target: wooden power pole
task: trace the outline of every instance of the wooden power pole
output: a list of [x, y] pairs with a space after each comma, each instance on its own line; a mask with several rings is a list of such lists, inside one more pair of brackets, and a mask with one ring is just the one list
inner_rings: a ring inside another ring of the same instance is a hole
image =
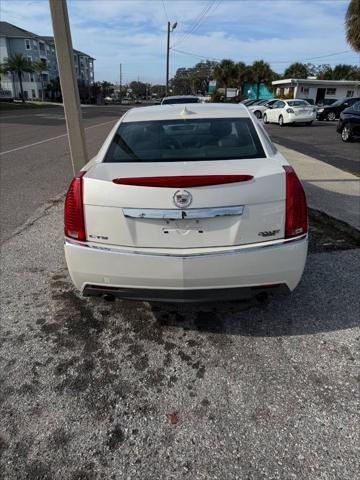
[[59, 73], [65, 114], [73, 170], [75, 174], [87, 163], [88, 159], [79, 95], [78, 86], [75, 71], [71, 35], [66, 0], [49, 0], [54, 36]]

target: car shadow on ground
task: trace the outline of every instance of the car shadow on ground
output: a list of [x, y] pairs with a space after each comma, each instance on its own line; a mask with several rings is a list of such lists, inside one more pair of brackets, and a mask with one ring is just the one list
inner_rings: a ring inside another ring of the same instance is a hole
[[[209, 303], [205, 304], [171, 304], [149, 303], [149, 307], [157, 321], [164, 327], [172, 327], [222, 335], [269, 337], [306, 335], [352, 328], [360, 326], [359, 311], [358, 287], [353, 283], [345, 296], [340, 292], [344, 286], [336, 285], [338, 281], [329, 278], [335, 275], [331, 268], [323, 269], [316, 257], [326, 257], [337, 254], [331, 254], [309, 255], [308, 264], [302, 282], [295, 291], [288, 295], [278, 295], [270, 296], [265, 300], [260, 301], [255, 298], [241, 301]], [[327, 261], [331, 264], [331, 257]]]

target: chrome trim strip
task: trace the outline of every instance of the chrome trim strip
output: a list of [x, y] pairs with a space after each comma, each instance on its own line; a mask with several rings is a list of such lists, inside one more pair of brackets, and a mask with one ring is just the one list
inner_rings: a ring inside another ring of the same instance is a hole
[[271, 242], [262, 242], [255, 245], [248, 244], [231, 248], [227, 250], [223, 250], [200, 253], [186, 254], [180, 254], [162, 253], [131, 250], [117, 249], [117, 248], [93, 245], [88, 244], [85, 242], [81, 242], [64, 237], [64, 244], [82, 248], [83, 247], [102, 252], [122, 255], [133, 256], [169, 257], [176, 259], [190, 259], [202, 257], [220, 256], [235, 255], [262, 250], [268, 248], [280, 248], [286, 245], [292, 245], [308, 241], [308, 233], [295, 238], [275, 240]]
[[196, 209], [152, 209], [124, 208], [122, 209], [123, 213], [126, 218], [164, 219], [191, 219], [212, 218], [220, 216], [242, 215], [245, 206], [230, 206], [228, 207], [202, 208]]

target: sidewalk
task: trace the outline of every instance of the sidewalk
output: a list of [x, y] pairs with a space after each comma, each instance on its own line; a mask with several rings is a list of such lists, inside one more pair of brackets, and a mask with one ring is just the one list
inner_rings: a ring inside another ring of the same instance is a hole
[[303, 184], [307, 197], [309, 207], [319, 210], [360, 230], [360, 178], [319, 160], [280, 145], [276, 145], [278, 149], [295, 169]]

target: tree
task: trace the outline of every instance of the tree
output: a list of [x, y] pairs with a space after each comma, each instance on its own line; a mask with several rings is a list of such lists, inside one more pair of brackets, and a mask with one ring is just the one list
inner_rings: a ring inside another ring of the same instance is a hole
[[236, 65], [237, 73], [236, 78], [237, 76], [237, 81], [239, 90], [241, 95], [243, 92], [243, 88], [244, 84], [249, 78], [251, 76], [248, 68], [244, 62], [238, 62]]
[[1, 73], [15, 73], [18, 77], [20, 88], [21, 95], [21, 99], [24, 104], [25, 100], [23, 86], [23, 74], [27, 72], [27, 73], [31, 73], [34, 71], [33, 68], [32, 63], [27, 60], [22, 54], [17, 53], [9, 57], [4, 59], [5, 60], [3, 64], [1, 64]]
[[260, 87], [261, 83], [266, 84], [270, 84], [274, 75], [274, 73], [270, 67], [270, 65], [262, 60], [258, 60], [253, 63], [251, 67], [251, 72], [252, 80], [256, 83], [257, 89], [257, 98], [259, 98], [260, 92]]
[[355, 51], [360, 52], [360, 0], [351, 0], [348, 6], [345, 19], [346, 37], [347, 41]]
[[135, 96], [140, 96], [145, 97], [147, 93], [148, 86], [146, 83], [138, 81], [132, 81], [129, 85], [130, 88]]
[[343, 64], [339, 64], [334, 67], [332, 74], [332, 79], [335, 80], [360, 80], [360, 68], [352, 65]]
[[210, 81], [213, 77], [215, 68], [216, 68], [217, 62], [208, 60], [204, 61], [206, 62], [201, 62], [197, 63], [194, 67], [190, 69], [190, 81], [192, 89], [192, 93], [196, 94], [200, 92], [205, 95], [208, 91]]
[[165, 95], [166, 88], [165, 85], [160, 85], [159, 84], [151, 86], [151, 94], [155, 96], [161, 97]]
[[174, 95], [178, 95], [191, 94], [191, 69], [184, 68], [178, 68], [174, 77], [170, 81], [170, 89]]
[[45, 60], [44, 59], [40, 59], [32, 63], [32, 67], [34, 72], [39, 75], [41, 83], [42, 94], [41, 96], [43, 102], [44, 100], [44, 89], [43, 74], [42, 72], [47, 69], [47, 65]]
[[225, 88], [225, 100], [227, 97], [227, 89], [232, 83], [236, 82], [237, 76], [237, 66], [232, 60], [228, 59], [224, 59], [218, 64], [216, 66], [214, 70], [214, 77], [220, 85]]
[[315, 70], [317, 79], [322, 80], [332, 80], [333, 78], [333, 70], [331, 66], [327, 64], [323, 64], [315, 67]]
[[100, 84], [101, 91], [104, 97], [106, 97], [114, 91], [113, 84], [107, 81], [102, 81]]
[[56, 100], [57, 101], [62, 102], [62, 97], [61, 86], [59, 77], [55, 77], [57, 78], [50, 80], [50, 82], [47, 86], [46, 91], [47, 89], [47, 94], [52, 100]]
[[290, 65], [285, 69], [283, 77], [286, 78], [306, 79], [309, 75], [309, 69], [307, 65], [299, 62], [295, 62]]

